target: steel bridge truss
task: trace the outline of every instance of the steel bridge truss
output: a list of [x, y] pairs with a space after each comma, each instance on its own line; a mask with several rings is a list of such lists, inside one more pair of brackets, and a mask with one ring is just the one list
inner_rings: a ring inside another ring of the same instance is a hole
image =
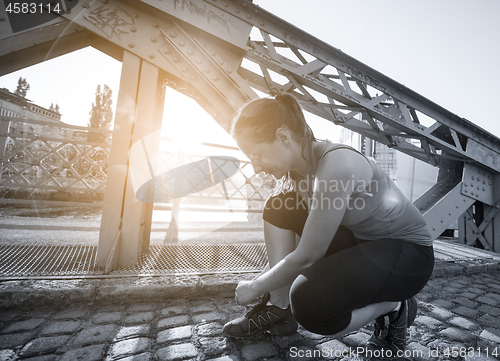
[[[23, 199], [4, 197], [0, 203], [15, 204], [54, 204], [58, 201], [46, 201], [58, 192], [69, 193], [75, 205], [102, 206], [102, 199], [106, 185], [110, 143], [108, 138], [112, 132], [106, 129], [81, 127], [52, 122], [12, 117], [3, 117], [0, 121], [0, 186], [7, 191], [27, 191], [35, 203]], [[222, 200], [229, 200], [239, 202], [238, 208], [232, 207], [232, 211], [240, 211], [248, 206], [241, 207], [241, 202], [259, 202], [258, 209], [251, 212], [260, 212], [269, 190], [270, 176], [257, 175], [252, 172], [250, 161], [241, 159], [238, 170], [222, 183], [199, 190], [201, 183], [210, 179], [210, 175], [198, 163], [207, 157], [201, 154], [175, 149], [173, 139], [161, 137], [161, 143], [166, 149], [159, 150], [158, 159], [158, 172], [163, 173], [180, 165], [192, 163], [198, 174], [205, 178], [188, 180], [186, 193], [190, 194], [184, 198], [189, 198], [195, 203], [200, 201], [216, 203]], [[227, 151], [239, 153], [238, 148], [207, 143], [198, 144], [206, 151], [215, 152]], [[224, 173], [227, 160], [223, 157], [211, 157], [215, 159], [211, 170], [216, 173]], [[96, 134], [101, 140], [88, 141], [88, 134]], [[71, 136], [75, 131], [85, 135], [84, 140]], [[170, 205], [157, 207], [164, 209], [171, 209]]]
[[[12, 34], [5, 21], [0, 23], [0, 62], [4, 73], [83, 47], [91, 45], [122, 61], [123, 65], [118, 107], [127, 110], [117, 114], [115, 124], [122, 125], [114, 132], [107, 187], [103, 223], [98, 261], [103, 266], [119, 243], [121, 249], [119, 256], [113, 257], [113, 262], [122, 265], [134, 264], [148, 243], [148, 220], [151, 212], [146, 204], [138, 205], [128, 193], [127, 171], [112, 171], [119, 166], [128, 164], [126, 154], [131, 144], [159, 130], [162, 110], [162, 87], [164, 83], [193, 98], [226, 130], [238, 108], [261, 93], [272, 95], [288, 92], [296, 96], [305, 110], [439, 168], [438, 183], [415, 202], [425, 217], [435, 238], [459, 217], [461, 242], [500, 252], [500, 140], [471, 122], [456, 115], [333, 47], [319, 40], [246, 0], [104, 0], [95, 2], [81, 1], [59, 19], [28, 31]], [[153, 165], [156, 146], [154, 136], [150, 143]], [[111, 213], [122, 214], [119, 219]]]

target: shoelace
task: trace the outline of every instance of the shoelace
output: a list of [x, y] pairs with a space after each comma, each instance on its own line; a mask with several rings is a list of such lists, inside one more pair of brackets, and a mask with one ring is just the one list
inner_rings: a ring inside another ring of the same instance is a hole
[[255, 314], [265, 309], [267, 301], [268, 300], [262, 299], [261, 303], [258, 304], [248, 311], [246, 312], [245, 317], [250, 317]]

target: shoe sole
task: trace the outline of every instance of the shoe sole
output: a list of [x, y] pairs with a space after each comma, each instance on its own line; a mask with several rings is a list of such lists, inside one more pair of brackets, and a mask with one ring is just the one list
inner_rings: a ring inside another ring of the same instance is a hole
[[239, 335], [231, 335], [224, 331], [224, 335], [231, 338], [244, 339], [251, 338], [264, 333], [269, 333], [275, 336], [284, 336], [291, 335], [297, 332], [298, 324], [296, 323], [290, 325], [285, 322], [274, 324], [274, 325], [268, 329], [261, 329], [249, 334]]

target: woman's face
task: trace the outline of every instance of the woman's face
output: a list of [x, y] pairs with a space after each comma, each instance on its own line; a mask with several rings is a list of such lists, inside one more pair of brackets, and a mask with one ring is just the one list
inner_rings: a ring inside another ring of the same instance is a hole
[[264, 142], [256, 143], [244, 138], [244, 135], [236, 138], [238, 146], [243, 153], [249, 158], [256, 173], [264, 172], [272, 175], [277, 179], [283, 178], [291, 168], [291, 160], [290, 153], [284, 145], [277, 138], [271, 142]]

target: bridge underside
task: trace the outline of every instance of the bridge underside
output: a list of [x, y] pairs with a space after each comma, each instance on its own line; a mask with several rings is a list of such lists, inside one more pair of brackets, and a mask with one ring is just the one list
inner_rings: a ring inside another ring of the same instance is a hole
[[[148, 248], [151, 225], [152, 205], [136, 200], [134, 186], [144, 183], [154, 174], [163, 112], [163, 86], [167, 85], [193, 98], [227, 131], [237, 109], [250, 100], [257, 98], [256, 90], [271, 95], [288, 92], [296, 96], [305, 110], [439, 168], [438, 183], [415, 202], [425, 217], [435, 238], [458, 218], [461, 243], [500, 253], [500, 140], [467, 120], [459, 117], [380, 73], [245, 0], [221, 1], [108, 0], [99, 2], [80, 1], [71, 10], [50, 22], [25, 30], [13, 33], [8, 21], [0, 21], [0, 76], [87, 46], [92, 46], [123, 62], [114, 128], [98, 253], [98, 266], [109, 271], [117, 267], [134, 265]], [[424, 118], [431, 121], [430, 125], [421, 124]], [[0, 13], [0, 18], [8, 19], [7, 13]]]

